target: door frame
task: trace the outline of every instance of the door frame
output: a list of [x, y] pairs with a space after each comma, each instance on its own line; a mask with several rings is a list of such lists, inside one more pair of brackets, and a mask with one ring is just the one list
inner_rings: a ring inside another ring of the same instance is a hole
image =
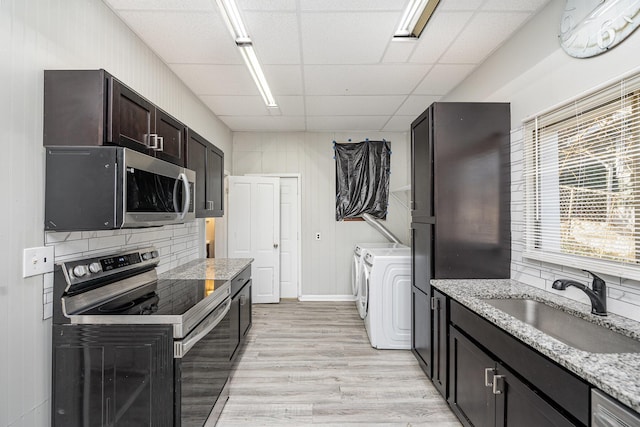
[[[243, 176], [258, 176], [267, 177], [290, 178], [297, 178], [297, 232], [298, 236], [297, 243], [297, 263], [298, 267], [297, 271], [297, 299], [300, 300], [302, 293], [302, 241], [302, 229], [301, 224], [302, 214], [301, 210], [302, 204], [301, 196], [302, 182], [301, 173], [250, 173]], [[282, 234], [282, 229], [280, 231]]]

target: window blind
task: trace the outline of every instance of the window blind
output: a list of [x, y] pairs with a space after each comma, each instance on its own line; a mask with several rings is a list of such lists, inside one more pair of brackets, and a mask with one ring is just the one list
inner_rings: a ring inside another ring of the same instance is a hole
[[640, 157], [640, 75], [635, 75], [608, 86], [572, 102], [535, 117], [525, 122], [524, 170], [525, 188], [525, 256], [566, 265], [632, 278], [640, 278]]

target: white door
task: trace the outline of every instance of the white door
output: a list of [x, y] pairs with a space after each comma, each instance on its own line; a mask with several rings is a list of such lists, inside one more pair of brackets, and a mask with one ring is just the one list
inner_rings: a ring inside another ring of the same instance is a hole
[[280, 298], [280, 244], [279, 240], [280, 232], [280, 199], [279, 178], [272, 178], [252, 176], [230, 176], [229, 181], [229, 213], [227, 217], [228, 225], [229, 258], [254, 258], [252, 265], [252, 299], [254, 303], [278, 303]]
[[281, 275], [280, 280], [280, 296], [283, 298], [298, 298], [298, 185], [298, 177], [280, 177], [280, 271]]

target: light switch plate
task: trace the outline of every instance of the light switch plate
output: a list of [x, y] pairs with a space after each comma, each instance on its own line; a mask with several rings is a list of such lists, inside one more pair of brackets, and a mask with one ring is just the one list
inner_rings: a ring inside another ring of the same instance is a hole
[[50, 246], [46, 247], [40, 247], [23, 249], [23, 277], [27, 277], [52, 272], [54, 268], [54, 246]]

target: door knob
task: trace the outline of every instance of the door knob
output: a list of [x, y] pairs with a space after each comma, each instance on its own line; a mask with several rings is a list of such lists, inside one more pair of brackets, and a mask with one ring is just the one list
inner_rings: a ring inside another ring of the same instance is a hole
[[272, 247], [277, 249], [279, 245], [276, 243], [275, 243], [272, 245], [274, 246]]

